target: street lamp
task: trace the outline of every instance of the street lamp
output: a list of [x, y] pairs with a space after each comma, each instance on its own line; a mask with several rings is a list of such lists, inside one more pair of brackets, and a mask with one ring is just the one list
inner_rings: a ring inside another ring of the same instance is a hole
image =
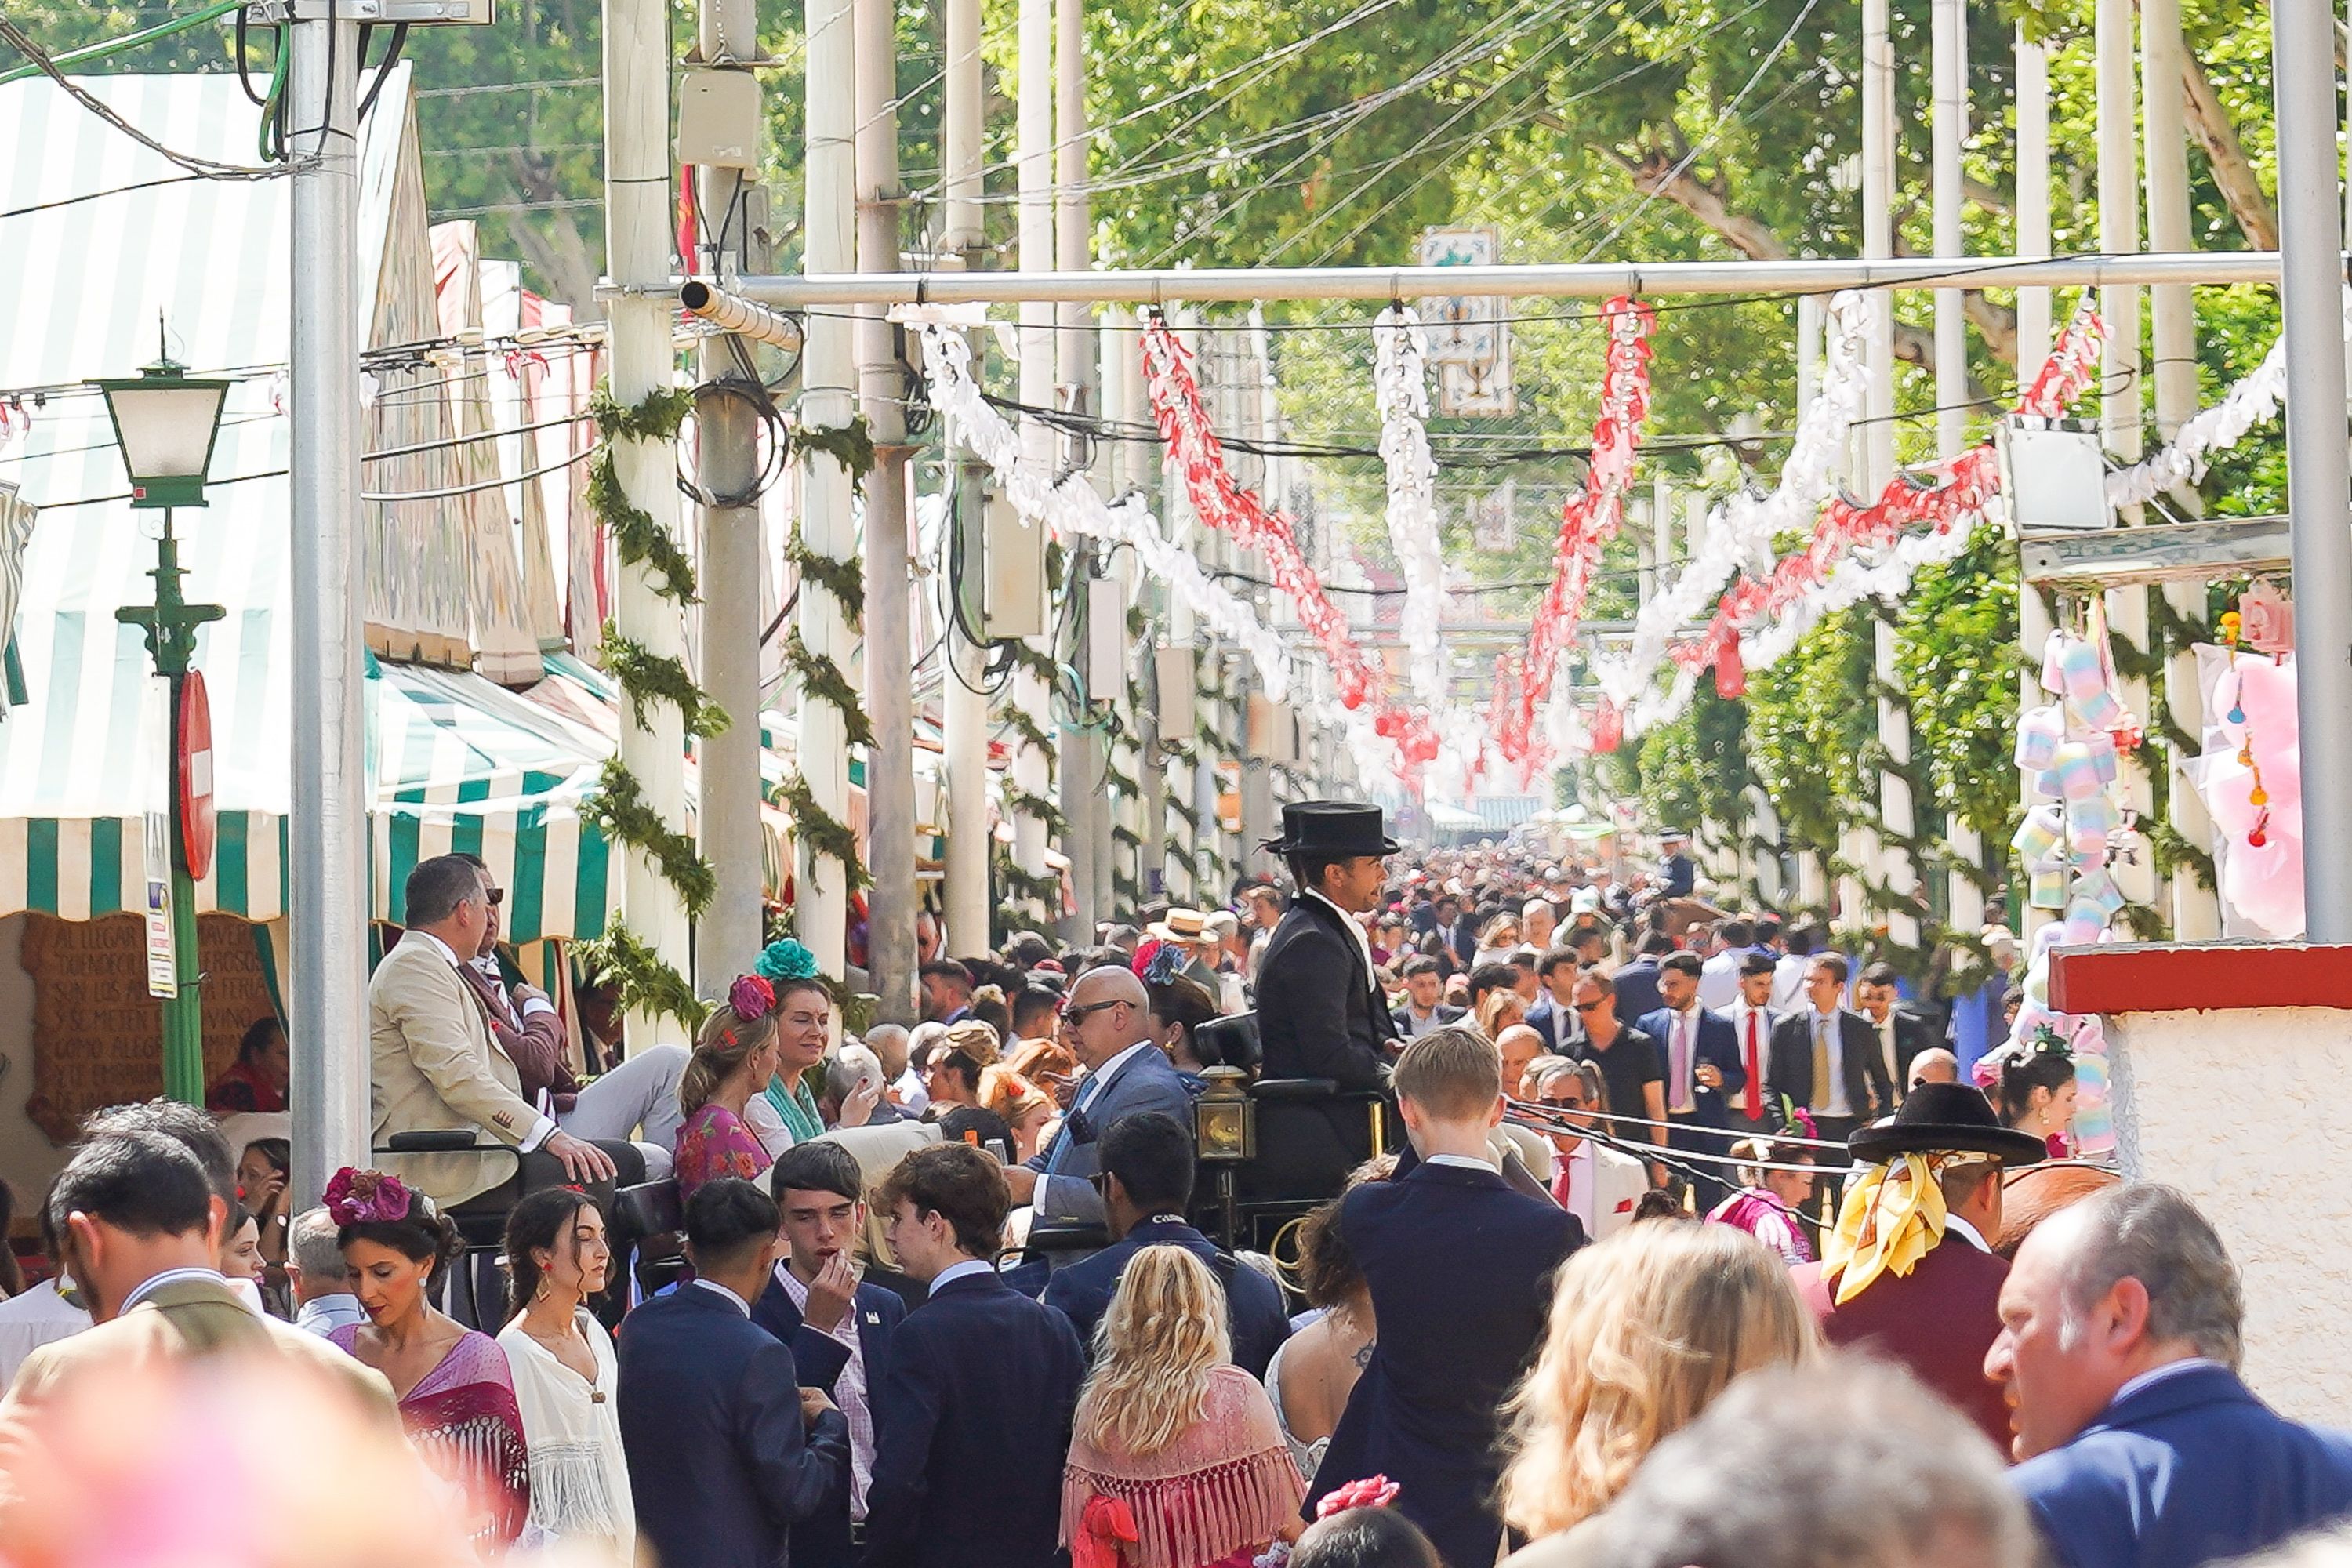
[[158, 673], [169, 681], [172, 757], [167, 780], [168, 878], [157, 878], [152, 854], [147, 902], [151, 993], [162, 998], [163, 1080], [167, 1098], [201, 1106], [205, 1087], [194, 882], [209, 868], [213, 847], [208, 710], [201, 673], [192, 670], [197, 627], [226, 614], [219, 605], [192, 605], [183, 599], [173, 509], [205, 506], [204, 489], [228, 381], [192, 378], [165, 353], [134, 378], [98, 379], [131, 484], [133, 510], [163, 510], [152, 606], [120, 606], [117, 620], [140, 626]]

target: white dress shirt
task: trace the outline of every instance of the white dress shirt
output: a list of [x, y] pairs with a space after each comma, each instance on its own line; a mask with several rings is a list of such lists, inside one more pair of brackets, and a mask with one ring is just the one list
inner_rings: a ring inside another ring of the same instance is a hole
[[1751, 949], [1727, 949], [1704, 961], [1697, 994], [1700, 1004], [1711, 1010], [1721, 1011], [1739, 997], [1738, 982], [1739, 967]]
[[[866, 1516], [866, 1494], [870, 1484], [875, 1451], [875, 1436], [860, 1329], [860, 1310], [854, 1298], [840, 1321], [824, 1332], [847, 1349], [847, 1362], [836, 1380], [831, 1397], [844, 1415], [849, 1428], [852, 1467], [851, 1519], [862, 1521]], [[776, 1279], [806, 1322], [810, 1289], [793, 1273], [788, 1261], [779, 1261], [774, 1269]]]
[[1369, 985], [1375, 972], [1369, 937], [1360, 922], [1317, 889], [1303, 889], [1302, 896], [1316, 900], [1337, 915], [1354, 940], [1363, 959], [1366, 981]]
[[957, 1279], [972, 1275], [995, 1273], [994, 1267], [989, 1260], [967, 1258], [942, 1270], [929, 1282], [928, 1293], [934, 1296], [944, 1287]]
[[1982, 1252], [1990, 1254], [1991, 1249], [1979, 1231], [1971, 1223], [1954, 1215], [1947, 1215], [1946, 1226], [1948, 1234], [1957, 1234]]
[[[1771, 1034], [1780, 1016], [1770, 1007], [1753, 1007], [1742, 996], [1721, 1013], [1732, 1024], [1739, 1057], [1761, 1103], [1770, 1067]], [[1749, 1062], [1748, 1040], [1751, 1016], [1754, 1022], [1755, 1038], [1754, 1062]], [[1744, 1089], [1740, 1094], [1728, 1097], [1735, 1106], [1744, 1105], [1746, 1095]]]
[[92, 1324], [89, 1311], [68, 1301], [59, 1293], [59, 1281], [53, 1278], [0, 1303], [0, 1390], [13, 1382], [19, 1367], [37, 1348], [82, 1331]]
[[751, 1305], [740, 1295], [728, 1287], [704, 1277], [698, 1276], [691, 1284], [721, 1296], [747, 1319], [751, 1316]]
[[1492, 1160], [1465, 1155], [1440, 1153], [1426, 1157], [1422, 1163], [1430, 1165], [1444, 1165], [1479, 1170], [1499, 1174], [1499, 1166]]
[[1878, 1038], [1888, 1079], [1899, 1093], [1904, 1086], [1904, 1076], [1898, 1064], [1898, 1048], [1895, 1028], [1895, 1016], [1891, 1007], [1885, 1021], [1873, 1021], [1872, 1026]]

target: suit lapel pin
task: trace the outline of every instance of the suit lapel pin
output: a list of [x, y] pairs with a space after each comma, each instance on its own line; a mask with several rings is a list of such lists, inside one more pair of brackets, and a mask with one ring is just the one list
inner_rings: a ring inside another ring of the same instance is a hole
[[866, 1324], [878, 1327], [879, 1323], [878, 1312], [869, 1311], [865, 1314], [865, 1321]]

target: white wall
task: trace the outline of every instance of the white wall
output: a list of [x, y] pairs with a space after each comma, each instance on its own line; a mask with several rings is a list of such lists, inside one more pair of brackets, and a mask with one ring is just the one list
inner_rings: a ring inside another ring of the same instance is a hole
[[2164, 1183], [2186, 1192], [2213, 1223], [2242, 1274], [2247, 1310], [2245, 1374], [2254, 1391], [2289, 1416], [2339, 1426], [2352, 1424], [2352, 1354], [2347, 1354], [2344, 1329], [2352, 1320], [2352, 1184], [2347, 1184], [2339, 1130], [2352, 1110], [2352, 1011], [2323, 1008], [2259, 1008], [2111, 1015], [2108, 1022], [2119, 1156], [2126, 1177]]
[[35, 986], [21, 963], [21, 944], [27, 921], [22, 913], [0, 918], [0, 1059], [6, 1063], [0, 1074], [0, 1174], [15, 1191], [19, 1215], [30, 1213], [51, 1176], [62, 1164], [65, 1152], [51, 1145], [47, 1136], [24, 1117], [24, 1103], [36, 1090], [33, 1036]]

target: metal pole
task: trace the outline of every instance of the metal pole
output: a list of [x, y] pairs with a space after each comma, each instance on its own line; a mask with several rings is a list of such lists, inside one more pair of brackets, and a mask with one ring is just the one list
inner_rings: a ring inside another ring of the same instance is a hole
[[[1861, 178], [1862, 253], [1865, 260], [1881, 260], [1893, 256], [1895, 68], [1890, 33], [1890, 0], [1863, 0]], [[1863, 443], [1865, 493], [1874, 496], [1893, 477], [1895, 461], [1892, 297], [1883, 292], [1871, 297], [1872, 319], [1865, 358], [1869, 380], [1866, 401], [1867, 423]]]
[[[1085, 0], [1055, 0], [1055, 268], [1062, 272], [1085, 271], [1091, 262], [1090, 205], [1087, 191], [1089, 142], [1086, 104]], [[1062, 729], [1059, 748], [1061, 801], [1067, 827], [1064, 847], [1071, 861], [1076, 906], [1062, 928], [1080, 942], [1090, 943], [1104, 911], [1098, 892], [1109, 850], [1105, 739], [1099, 730], [1079, 727]], [[1074, 301], [1057, 309], [1056, 377], [1062, 405], [1089, 414], [1099, 408], [1093, 307]], [[1092, 571], [1102, 567], [1091, 551], [1072, 551], [1073, 570], [1064, 594], [1076, 599], [1082, 614], [1087, 607], [1087, 577], [1075, 568], [1083, 560]], [[1087, 668], [1088, 701], [1098, 705], [1110, 694], [1110, 674]], [[1075, 437], [1066, 452], [1065, 464], [1074, 464], [1081, 454]], [[1087, 668], [1083, 646], [1077, 662]]]
[[[946, 952], [976, 953], [988, 948], [992, 910], [987, 752], [990, 736], [988, 700], [977, 688], [982, 679], [980, 651], [966, 639], [958, 622], [954, 598], [964, 590], [952, 573], [943, 571], [946, 632], [942, 712], [948, 802], [945, 894]], [[942, 130], [948, 197], [942, 246], [968, 270], [977, 270], [984, 258], [981, 32], [981, 0], [947, 0], [944, 33], [947, 55]], [[967, 539], [978, 537], [983, 502], [979, 467], [959, 450], [950, 476], [950, 532]], [[978, 596], [964, 595], [965, 610], [977, 615]], [[977, 333], [972, 343], [977, 364], [985, 344]], [[977, 574], [978, 567], [966, 553], [964, 572]]]
[[[1931, 0], [1933, 253], [1940, 259], [1955, 259], [1963, 254], [1961, 151], [1968, 132], [1967, 48], [1965, 32], [1965, 0]], [[1934, 297], [1935, 372], [1938, 456], [1956, 454], [1966, 442], [1968, 369], [1963, 292], [1958, 288], [1940, 288]]]
[[[761, 520], [755, 499], [738, 504], [704, 504], [700, 509], [700, 679], [707, 692], [730, 717], [724, 731], [698, 741], [698, 834], [716, 877], [716, 894], [697, 924], [694, 949], [696, 994], [706, 1000], [723, 1000], [734, 977], [749, 973], [763, 944], [764, 853], [761, 816]], [[751, 496], [760, 477], [760, 426], [750, 345], [740, 338], [711, 337], [698, 351], [698, 375], [708, 390], [697, 400], [697, 479], [706, 496], [728, 500]], [[745, 244], [754, 226], [749, 216], [729, 222], [752, 175], [740, 169], [698, 169], [698, 209], [709, 226], [703, 243], [715, 248], [686, 262], [722, 278], [746, 269]], [[746, 75], [758, 50], [755, 8], [751, 0], [698, 0], [697, 56], [706, 66], [740, 66]]]
[[2330, 943], [2352, 942], [2352, 876], [2347, 876], [2343, 847], [2352, 841], [2352, 527], [2347, 527], [2347, 458], [2345, 426], [2346, 372], [2341, 339], [2343, 208], [2338, 203], [2332, 7], [2314, 0], [2274, 0], [2273, 13], [2284, 334], [2288, 347], [2286, 425], [2299, 721], [2303, 739], [2303, 818], [2307, 941]]
[[[2028, 40], [2021, 23], [2017, 29], [2013, 56], [2016, 87], [2017, 251], [2020, 258], [2047, 258], [2050, 248], [2050, 192], [2048, 56], [2044, 46]], [[2053, 337], [2051, 296], [2046, 285], [2018, 289], [2020, 377], [2030, 377], [2048, 355]]]
[[[1055, 265], [1053, 181], [1054, 37], [1053, 0], [1020, 0], [1018, 14], [1018, 67], [1016, 130], [1018, 257], [1021, 273], [1045, 272]], [[1018, 395], [1024, 405], [1045, 408], [1054, 404], [1056, 368], [1053, 307], [1041, 300], [1024, 300], [1019, 310]], [[1012, 780], [1025, 799], [1045, 801], [1050, 789], [1052, 763], [1043, 741], [1026, 734], [1015, 737]], [[1030, 877], [1046, 876], [1047, 824], [1036, 808], [1016, 805], [1013, 811], [1013, 860]], [[1013, 676], [1012, 701], [1038, 736], [1049, 734], [1051, 689], [1025, 665]], [[1055, 472], [1057, 448], [1053, 428], [1035, 416], [1023, 416], [1021, 461], [1034, 472], [1049, 476]], [[1054, 920], [1060, 910], [1022, 900], [1022, 918], [1043, 922]], [[1049, 644], [1039, 650], [1052, 657]]]
[[371, 1121], [367, 1055], [367, 935], [370, 910], [369, 786], [363, 761], [363, 564], [357, 513], [361, 489], [357, 258], [357, 24], [300, 14], [289, 27], [288, 90], [291, 156], [289, 421], [291, 667], [299, 676], [292, 682], [289, 851], [291, 988], [289, 995], [294, 1193], [301, 1205], [315, 1203], [337, 1167], [365, 1163]]
[[[853, 267], [855, 47], [851, 0], [805, 0], [806, 104], [803, 271], [812, 275], [845, 272]], [[855, 353], [849, 321], [837, 312], [811, 313], [803, 363], [802, 422], [807, 429], [835, 430], [849, 426], [856, 411]], [[799, 835], [795, 844], [795, 928], [826, 975], [843, 975], [847, 912], [845, 868]], [[803, 689], [799, 703], [801, 774], [815, 805], [838, 823], [847, 823], [848, 761], [845, 716], [829, 702]], [[810, 552], [844, 563], [856, 555], [852, 475], [834, 456], [812, 449], [805, 458], [802, 539]], [[855, 643], [845, 607], [832, 593], [804, 580], [796, 612], [797, 628], [810, 653], [848, 672]]]
[[[908, 381], [901, 363], [898, 332], [881, 307], [868, 307], [857, 324], [861, 406], [876, 445], [877, 467], [866, 488], [864, 520], [866, 700], [876, 737], [867, 752], [866, 782], [869, 828], [868, 972], [878, 1020], [910, 1025], [919, 1020], [917, 998], [913, 667], [908, 504], [910, 449], [906, 441], [905, 395]], [[890, 0], [856, 0], [857, 219], [859, 265], [893, 269], [899, 265], [901, 190], [898, 169], [894, 9]]]
[[[2187, 251], [2192, 247], [2182, 74], [2185, 52], [2179, 0], [2141, 0], [2142, 80], [2149, 242], [2161, 250]], [[2188, 286], [2166, 286], [2151, 291], [2156, 422], [2159, 438], [2168, 441], [2198, 409], [2199, 387], [2193, 292]], [[2192, 847], [2210, 850], [2211, 821], [2189, 770], [2195, 751], [2168, 745], [2168, 813], [2176, 832]], [[2179, 940], [2207, 940], [2221, 934], [2219, 903], [2215, 893], [2183, 867], [2169, 879], [2172, 933]], [[2165, 700], [2173, 721], [2190, 736], [2202, 735], [2202, 705], [2194, 652], [2186, 647], [2174, 649], [2165, 667]], [[2206, 594], [2202, 584], [2173, 584], [2162, 589], [2174, 613], [2191, 621], [2202, 621]], [[2173, 504], [2193, 515], [2199, 510], [2197, 491], [2185, 484], [2172, 492]]]

